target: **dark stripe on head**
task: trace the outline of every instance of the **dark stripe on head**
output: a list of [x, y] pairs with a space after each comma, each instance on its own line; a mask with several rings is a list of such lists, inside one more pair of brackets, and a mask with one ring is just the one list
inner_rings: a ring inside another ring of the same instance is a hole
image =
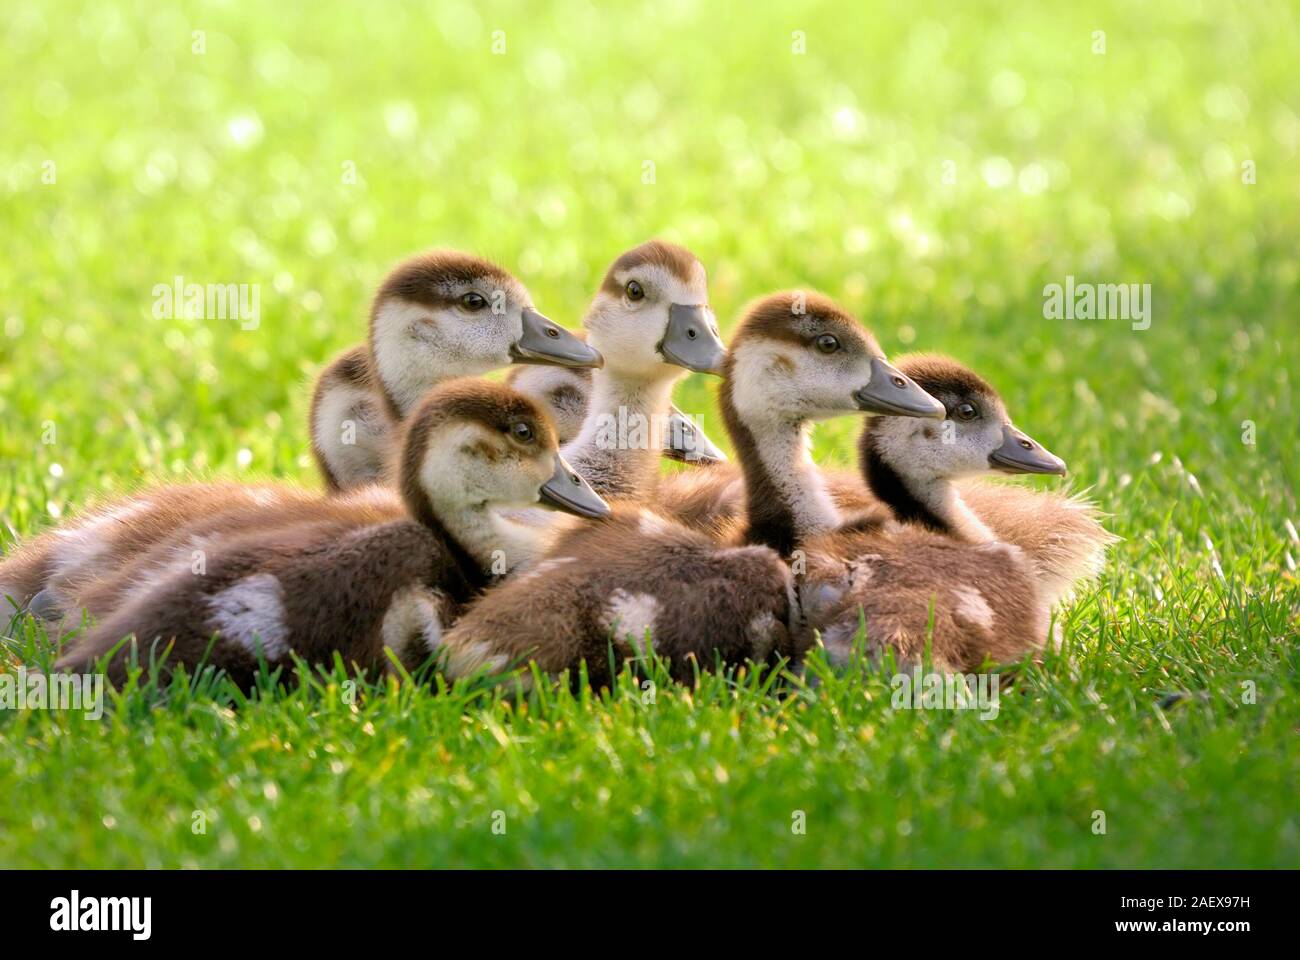
[[[508, 271], [480, 257], [453, 250], [433, 250], [413, 256], [399, 263], [381, 284], [372, 302], [369, 323], [369, 342], [373, 350], [377, 313], [383, 304], [394, 299], [415, 303], [435, 309], [443, 309], [455, 305], [464, 291], [457, 289], [473, 284], [492, 289], [523, 289]], [[374, 381], [384, 399], [386, 408], [394, 420], [402, 420], [402, 413], [387, 386], [376, 372]]]
[[[859, 437], [859, 464], [865, 483], [879, 499], [890, 507], [895, 517], [900, 521], [917, 523], [944, 534], [954, 534], [951, 525], [912, 494], [900, 473], [879, 453], [875, 432], [893, 417], [868, 418]], [[952, 358], [936, 354], [911, 354], [898, 358], [895, 363], [898, 369], [946, 406], [950, 415], [958, 404], [970, 400], [1001, 401], [995, 389], [971, 370]]]
[[482, 258], [453, 250], [435, 250], [416, 255], [398, 264], [380, 286], [374, 301], [375, 308], [386, 299], [395, 298], [435, 307], [445, 306], [455, 301], [442, 287], [482, 282], [503, 287], [517, 282], [508, 271]]
[[422, 522], [433, 513], [421, 484], [420, 470], [426, 456], [431, 432], [451, 422], [477, 423], [490, 431], [505, 433], [517, 421], [527, 421], [533, 428], [536, 442], [551, 449], [558, 447], [553, 425], [539, 406], [524, 395], [504, 385], [474, 378], [462, 378], [436, 387], [425, 396], [408, 419], [401, 461], [400, 489], [408, 508]]
[[763, 340], [800, 344], [804, 344], [824, 332], [857, 340], [863, 345], [870, 355], [883, 357], [883, 352], [872, 334], [850, 313], [830, 298], [817, 292], [784, 291], [765, 296], [751, 303], [746, 309], [730, 344], [729, 357], [735, 357], [736, 349], [748, 341]]
[[721, 393], [722, 399], [729, 404], [735, 366], [748, 344], [775, 342], [806, 348], [821, 333], [831, 333], [839, 337], [842, 343], [855, 343], [870, 356], [884, 357], [883, 352], [873, 335], [850, 314], [830, 298], [817, 292], [785, 291], [767, 295], [752, 302], [744, 311], [740, 322], [730, 341], [723, 367], [724, 382]]
[[702, 266], [694, 254], [682, 247], [660, 240], [652, 240], [631, 249], [619, 256], [609, 268], [600, 287], [604, 292], [619, 295], [623, 292], [623, 285], [618, 276], [641, 266], [650, 265], [665, 269], [685, 284], [692, 284], [697, 278], [697, 271], [702, 270]]
[[730, 343], [724, 366], [724, 381], [720, 394], [720, 403], [725, 423], [740, 462], [746, 485], [747, 515], [746, 542], [767, 545], [787, 557], [796, 546], [798, 532], [792, 505], [786, 501], [769, 474], [761, 458], [755, 438], [742, 419], [733, 398], [735, 368], [747, 345], [773, 341], [805, 348], [821, 333], [833, 333], [845, 344], [853, 344], [870, 355], [884, 356], [877, 341], [852, 315], [827, 296], [816, 292], [784, 291], [762, 297], [748, 306]]
[[952, 358], [936, 354], [910, 354], [896, 359], [895, 366], [929, 393], [941, 399], [945, 396], [950, 398], [974, 395], [985, 398], [1000, 399], [999, 394], [990, 384], [973, 371]]
[[551, 389], [548, 395], [550, 402], [560, 409], [567, 412], [578, 412], [584, 407], [587, 401], [587, 395], [574, 384], [562, 384]]
[[328, 371], [328, 375], [338, 380], [355, 386], [369, 388], [371, 371], [369, 349], [364, 345], [359, 345], [342, 354], [335, 360]]

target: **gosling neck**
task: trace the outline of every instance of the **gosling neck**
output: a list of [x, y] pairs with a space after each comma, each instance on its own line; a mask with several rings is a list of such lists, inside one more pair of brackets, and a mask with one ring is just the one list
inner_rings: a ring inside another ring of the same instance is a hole
[[549, 546], [554, 532], [546, 527], [520, 522], [507, 516], [503, 506], [487, 503], [477, 503], [472, 505], [448, 506], [439, 511], [444, 529], [451, 538], [461, 545], [470, 560], [485, 579], [507, 575], [518, 567], [531, 565]]
[[646, 496], [653, 490], [658, 476], [661, 444], [660, 435], [665, 430], [670, 412], [673, 386], [685, 374], [669, 370], [654, 377], [638, 379], [599, 368], [593, 374], [588, 410], [578, 435], [562, 448], [563, 455], [597, 492], [605, 496]]
[[914, 523], [964, 542], [983, 543], [995, 540], [995, 535], [974, 513], [963, 500], [957, 487], [950, 477], [912, 475], [899, 470], [884, 457], [870, 432], [863, 437], [860, 465], [865, 483], [875, 496], [890, 508], [898, 522]]
[[[505, 574], [521, 564], [528, 564], [548, 547], [552, 534], [548, 530], [513, 521], [502, 514], [502, 505], [478, 499], [469, 500], [456, 497], [450, 484], [424, 484], [417, 472], [408, 467], [399, 474], [402, 499], [410, 515], [446, 543], [448, 551], [476, 589], [484, 588], [492, 577]], [[412, 451], [408, 451], [407, 464], [413, 461]]]
[[810, 421], [771, 415], [743, 418], [732, 396], [732, 381], [730, 376], [721, 390], [720, 403], [725, 425], [736, 451], [746, 490], [746, 542], [769, 546], [784, 556], [790, 556], [803, 539], [828, 531], [839, 525], [840, 517], [819, 470], [811, 460]]

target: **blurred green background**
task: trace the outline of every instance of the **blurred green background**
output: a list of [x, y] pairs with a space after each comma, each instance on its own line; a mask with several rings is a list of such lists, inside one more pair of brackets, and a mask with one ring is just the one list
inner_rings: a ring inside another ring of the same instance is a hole
[[[107, 492], [189, 474], [281, 477], [315, 484], [303, 425], [309, 379], [335, 351], [362, 338], [371, 290], [396, 258], [436, 244], [488, 254], [520, 276], [544, 312], [575, 327], [606, 266], [622, 250], [654, 235], [684, 243], [704, 260], [724, 328], [748, 299], [778, 287], [819, 287], [857, 312], [891, 354], [919, 348], [953, 353], [996, 383], [1018, 423], [1067, 459], [1123, 537], [1102, 583], [1068, 612], [1075, 661], [1030, 671], [1021, 719], [959, 745], [997, 774], [959, 794], [930, 788], [954, 756], [908, 750], [919, 735], [867, 697], [828, 698], [803, 723], [747, 702], [708, 708], [681, 702], [680, 747], [693, 756], [700, 728], [763, 724], [755, 750], [729, 763], [730, 779], [662, 796], [660, 828], [681, 814], [672, 839], [600, 840], [578, 810], [538, 836], [523, 862], [746, 862], [1109, 864], [1295, 863], [1296, 585], [1297, 310], [1300, 275], [1300, 15], [1294, 2], [1012, 3], [466, 3], [9, 3], [0, 63], [0, 548]], [[43, 792], [85, 787], [84, 824], [149, 781], [128, 770], [111, 795], [91, 785], [140, 727], [161, 738], [146, 715], [112, 737], [58, 738], [60, 718], [23, 718], [10, 727], [0, 764], [38, 810]], [[752, 858], [744, 823], [700, 823], [769, 762], [799, 764], [787, 787], [770, 775], [752, 803], [790, 810], [784, 788], [837, 795], [841, 830], [835, 851], [770, 849]], [[1148, 331], [1121, 320], [1045, 320], [1042, 288], [1071, 276], [1092, 283], [1151, 283], [1155, 307]], [[153, 288], [180, 275], [190, 282], [260, 284], [260, 324], [152, 316]], [[573, 789], [618, 806], [619, 777], [572, 754], [564, 778], [544, 765], [545, 734], [525, 727], [538, 752], [503, 789], [536, 798]], [[1146, 824], [1122, 851], [1086, 836], [1093, 791], [1128, 800]], [[96, 827], [44, 861], [134, 862], [129, 847]], [[693, 376], [677, 396], [721, 440], [709, 382]], [[39, 830], [9, 807], [9, 863], [34, 856]], [[849, 462], [853, 421], [818, 431], [818, 458]], [[589, 704], [574, 722], [634, 740], [638, 729]], [[819, 722], [844, 730], [857, 750], [820, 754], [807, 738]], [[450, 760], [455, 777], [493, 766], [496, 737]], [[240, 847], [244, 829], [216, 862], [277, 862], [274, 846]], [[909, 828], [876, 836], [882, 782]], [[1074, 736], [1078, 760], [1045, 774], [1032, 766]], [[304, 862], [313, 861], [312, 826], [283, 822]], [[165, 849], [146, 812], [138, 816], [137, 849]], [[953, 717], [907, 717], [940, 742]], [[1263, 692], [1254, 710], [1240, 705], [1239, 682], [1254, 678]], [[997, 828], [999, 804], [1018, 824], [1018, 846]], [[638, 787], [670, 791], [673, 777], [662, 768]], [[1105, 763], [1116, 736], [1135, 751]], [[1170, 690], [1193, 706], [1164, 715]], [[63, 764], [37, 770], [55, 742]]]

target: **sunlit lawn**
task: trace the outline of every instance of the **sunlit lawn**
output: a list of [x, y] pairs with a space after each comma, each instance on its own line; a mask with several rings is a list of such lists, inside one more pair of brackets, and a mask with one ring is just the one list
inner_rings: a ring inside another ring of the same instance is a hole
[[[991, 722], [968, 713], [890, 710], [889, 679], [864, 668], [778, 698], [746, 679], [644, 693], [631, 681], [607, 700], [546, 691], [519, 705], [484, 690], [369, 689], [352, 705], [327, 684], [241, 702], [225, 687], [127, 693], [101, 721], [54, 712], [0, 711], [0, 866], [367, 865], [1294, 866], [1299, 862], [1296, 523], [1300, 140], [1297, 13], [1292, 3], [1067, 6], [642, 3], [370, 5], [23, 4], [7, 12], [0, 52], [0, 550], [113, 491], [192, 476], [274, 477], [315, 485], [303, 423], [310, 377], [333, 352], [362, 338], [369, 294], [389, 263], [418, 248], [444, 244], [488, 254], [518, 273], [548, 314], [574, 326], [609, 260], [655, 234], [687, 244], [709, 265], [714, 309], [729, 323], [747, 299], [778, 287], [819, 287], [854, 309], [890, 352], [946, 350], [980, 370], [1002, 390], [1013, 417], [1064, 457], [1122, 537], [1101, 582], [1067, 609], [1064, 656], [1022, 671]], [[1043, 288], [1066, 280], [1152, 285], [1153, 321], [1045, 319]], [[259, 285], [260, 322], [154, 317], [153, 288], [177, 279]], [[816, 454], [830, 464], [851, 462], [854, 420], [821, 427]], [[29, 622], [8, 630], [8, 669], [48, 662]], [[693, 377], [676, 398], [721, 439], [709, 381]]]

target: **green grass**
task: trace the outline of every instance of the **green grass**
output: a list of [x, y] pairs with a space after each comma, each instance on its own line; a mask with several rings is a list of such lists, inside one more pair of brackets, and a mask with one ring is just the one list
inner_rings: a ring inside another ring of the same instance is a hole
[[[654, 234], [685, 242], [710, 266], [713, 305], [728, 323], [747, 299], [779, 286], [820, 287], [861, 315], [889, 352], [940, 348], [970, 363], [1000, 387], [1017, 422], [1065, 458], [1122, 535], [1100, 583], [1067, 609], [1064, 655], [1020, 671], [991, 722], [966, 713], [891, 710], [888, 678], [863, 667], [778, 698], [749, 677], [643, 694], [630, 678], [608, 699], [549, 691], [518, 704], [489, 689], [368, 688], [350, 705], [335, 679], [243, 701], [220, 684], [127, 691], [100, 721], [54, 711], [0, 711], [0, 866], [376, 865], [1293, 866], [1300, 862], [1296, 541], [1297, 410], [1300, 156], [1297, 13], [1293, 3], [1187, 4], [893, 6], [634, 4], [615, 12], [580, 3], [438, 4], [438, 12], [289, 3], [258, 11], [210, 3], [15, 6], [0, 43], [0, 550], [108, 492], [197, 474], [314, 482], [303, 425], [308, 378], [335, 351], [361, 338], [370, 289], [398, 256], [436, 243], [487, 253], [516, 271], [550, 315], [575, 325], [606, 264], [621, 250]], [[1069, 274], [1086, 281], [1152, 283], [1155, 309], [1148, 331], [1119, 320], [1045, 320], [1041, 290]], [[260, 283], [262, 323], [152, 318], [152, 288], [179, 275], [198, 283]], [[7, 669], [47, 662], [29, 622], [9, 630]], [[818, 431], [818, 457], [846, 464], [856, 423], [844, 419]], [[711, 411], [711, 384], [693, 377], [677, 395], [685, 409]], [[505, 30], [506, 53], [492, 55], [492, 30]]]

